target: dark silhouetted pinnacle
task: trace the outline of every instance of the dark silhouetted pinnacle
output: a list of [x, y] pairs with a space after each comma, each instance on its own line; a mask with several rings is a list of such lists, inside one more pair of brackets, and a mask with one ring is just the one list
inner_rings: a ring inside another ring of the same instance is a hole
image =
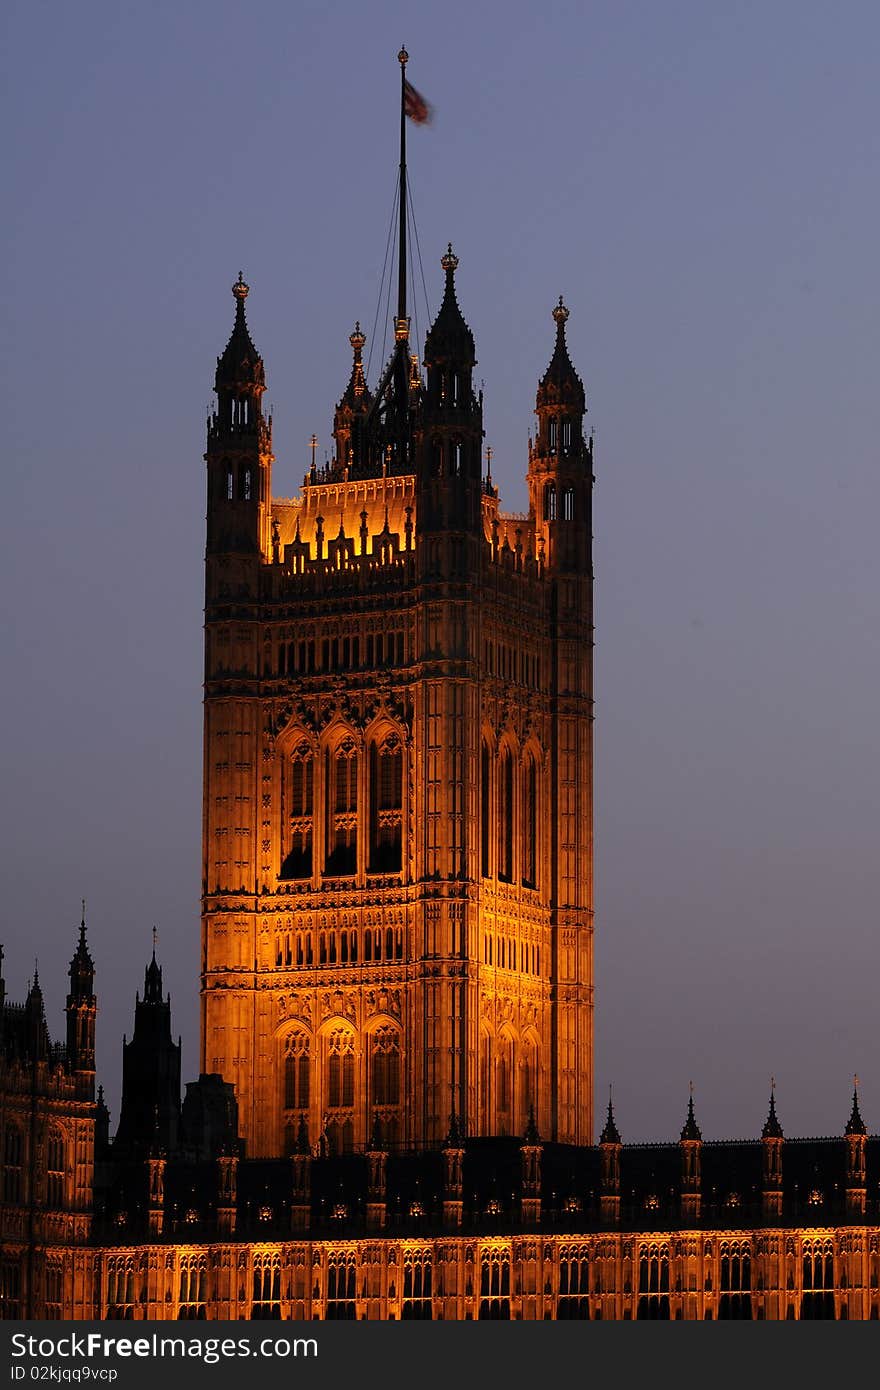
[[450, 245], [441, 261], [446, 277], [444, 298], [437, 316], [426, 337], [424, 356], [425, 363], [431, 365], [445, 361], [453, 362], [458, 365], [472, 367], [476, 362], [474, 337], [463, 317], [456, 298], [454, 275], [459, 262]]
[[215, 383], [216, 387], [235, 388], [251, 385], [265, 388], [265, 376], [263, 362], [251, 339], [247, 325], [244, 307], [249, 288], [240, 275], [231, 290], [236, 300], [235, 320], [232, 333], [224, 351], [218, 359]]
[[539, 384], [536, 401], [537, 408], [558, 405], [567, 405], [576, 413], [584, 414], [586, 407], [584, 386], [570, 359], [566, 340], [565, 325], [570, 313], [560, 297], [552, 315], [556, 323], [556, 340], [552, 357], [548, 367]]

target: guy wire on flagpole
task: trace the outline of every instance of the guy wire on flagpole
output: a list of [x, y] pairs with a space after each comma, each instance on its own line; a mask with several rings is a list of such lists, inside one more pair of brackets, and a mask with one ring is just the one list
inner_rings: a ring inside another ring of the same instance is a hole
[[407, 229], [406, 198], [407, 183], [406, 174], [406, 65], [409, 55], [402, 45], [398, 55], [401, 73], [400, 144], [399, 220], [398, 259], [398, 332], [403, 333], [406, 317], [406, 233]]

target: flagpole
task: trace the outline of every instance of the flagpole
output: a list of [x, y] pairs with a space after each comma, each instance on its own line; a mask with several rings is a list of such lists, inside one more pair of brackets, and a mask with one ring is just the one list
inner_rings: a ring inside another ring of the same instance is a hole
[[406, 320], [406, 283], [407, 191], [406, 168], [406, 122], [405, 107], [407, 50], [403, 46], [398, 55], [401, 71], [400, 146], [399, 228], [398, 302], [396, 335], [399, 342], [408, 336]]

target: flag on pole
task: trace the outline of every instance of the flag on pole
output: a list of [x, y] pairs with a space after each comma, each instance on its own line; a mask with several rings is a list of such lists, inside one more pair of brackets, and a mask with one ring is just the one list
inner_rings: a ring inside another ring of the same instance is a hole
[[412, 85], [409, 81], [404, 80], [404, 109], [405, 115], [417, 124], [425, 124], [430, 122], [432, 117], [432, 109], [423, 97]]

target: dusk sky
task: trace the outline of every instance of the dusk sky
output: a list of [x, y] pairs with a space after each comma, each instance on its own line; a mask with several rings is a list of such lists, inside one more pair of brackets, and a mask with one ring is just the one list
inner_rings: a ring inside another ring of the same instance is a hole
[[[99, 1067], [116, 1125], [121, 1051], [156, 925], [187, 1080], [197, 1076], [205, 419], [216, 360], [232, 329], [232, 281], [244, 270], [251, 333], [265, 361], [275, 425], [274, 493], [290, 496], [306, 471], [311, 431], [328, 450], [333, 408], [347, 381], [354, 319], [372, 333], [396, 177], [400, 42], [410, 50], [409, 78], [435, 108], [431, 126], [410, 130], [410, 176], [431, 310], [442, 296], [440, 257], [450, 238], [459, 257], [458, 298], [475, 335], [493, 469], [506, 508], [524, 508], [526, 451], [536, 386], [553, 350], [552, 305], [565, 295], [571, 355], [584, 380], [595, 439], [597, 1114], [611, 1081], [624, 1140], [678, 1138], [692, 1081], [704, 1138], [756, 1136], [766, 1114], [771, 1073], [786, 1134], [841, 1134], [858, 1071], [866, 1124], [880, 1130], [878, 1023], [880, 860], [880, 462], [878, 458], [880, 10], [875, 2], [606, 0], [572, 4], [234, 3], [68, 4], [7, 0], [2, 21], [3, 263], [2, 754], [2, 920], [8, 995], [22, 999], [37, 954], [53, 1036], [62, 1036], [66, 975], [84, 895], [97, 974]], [[382, 310], [370, 384], [381, 364]]]

